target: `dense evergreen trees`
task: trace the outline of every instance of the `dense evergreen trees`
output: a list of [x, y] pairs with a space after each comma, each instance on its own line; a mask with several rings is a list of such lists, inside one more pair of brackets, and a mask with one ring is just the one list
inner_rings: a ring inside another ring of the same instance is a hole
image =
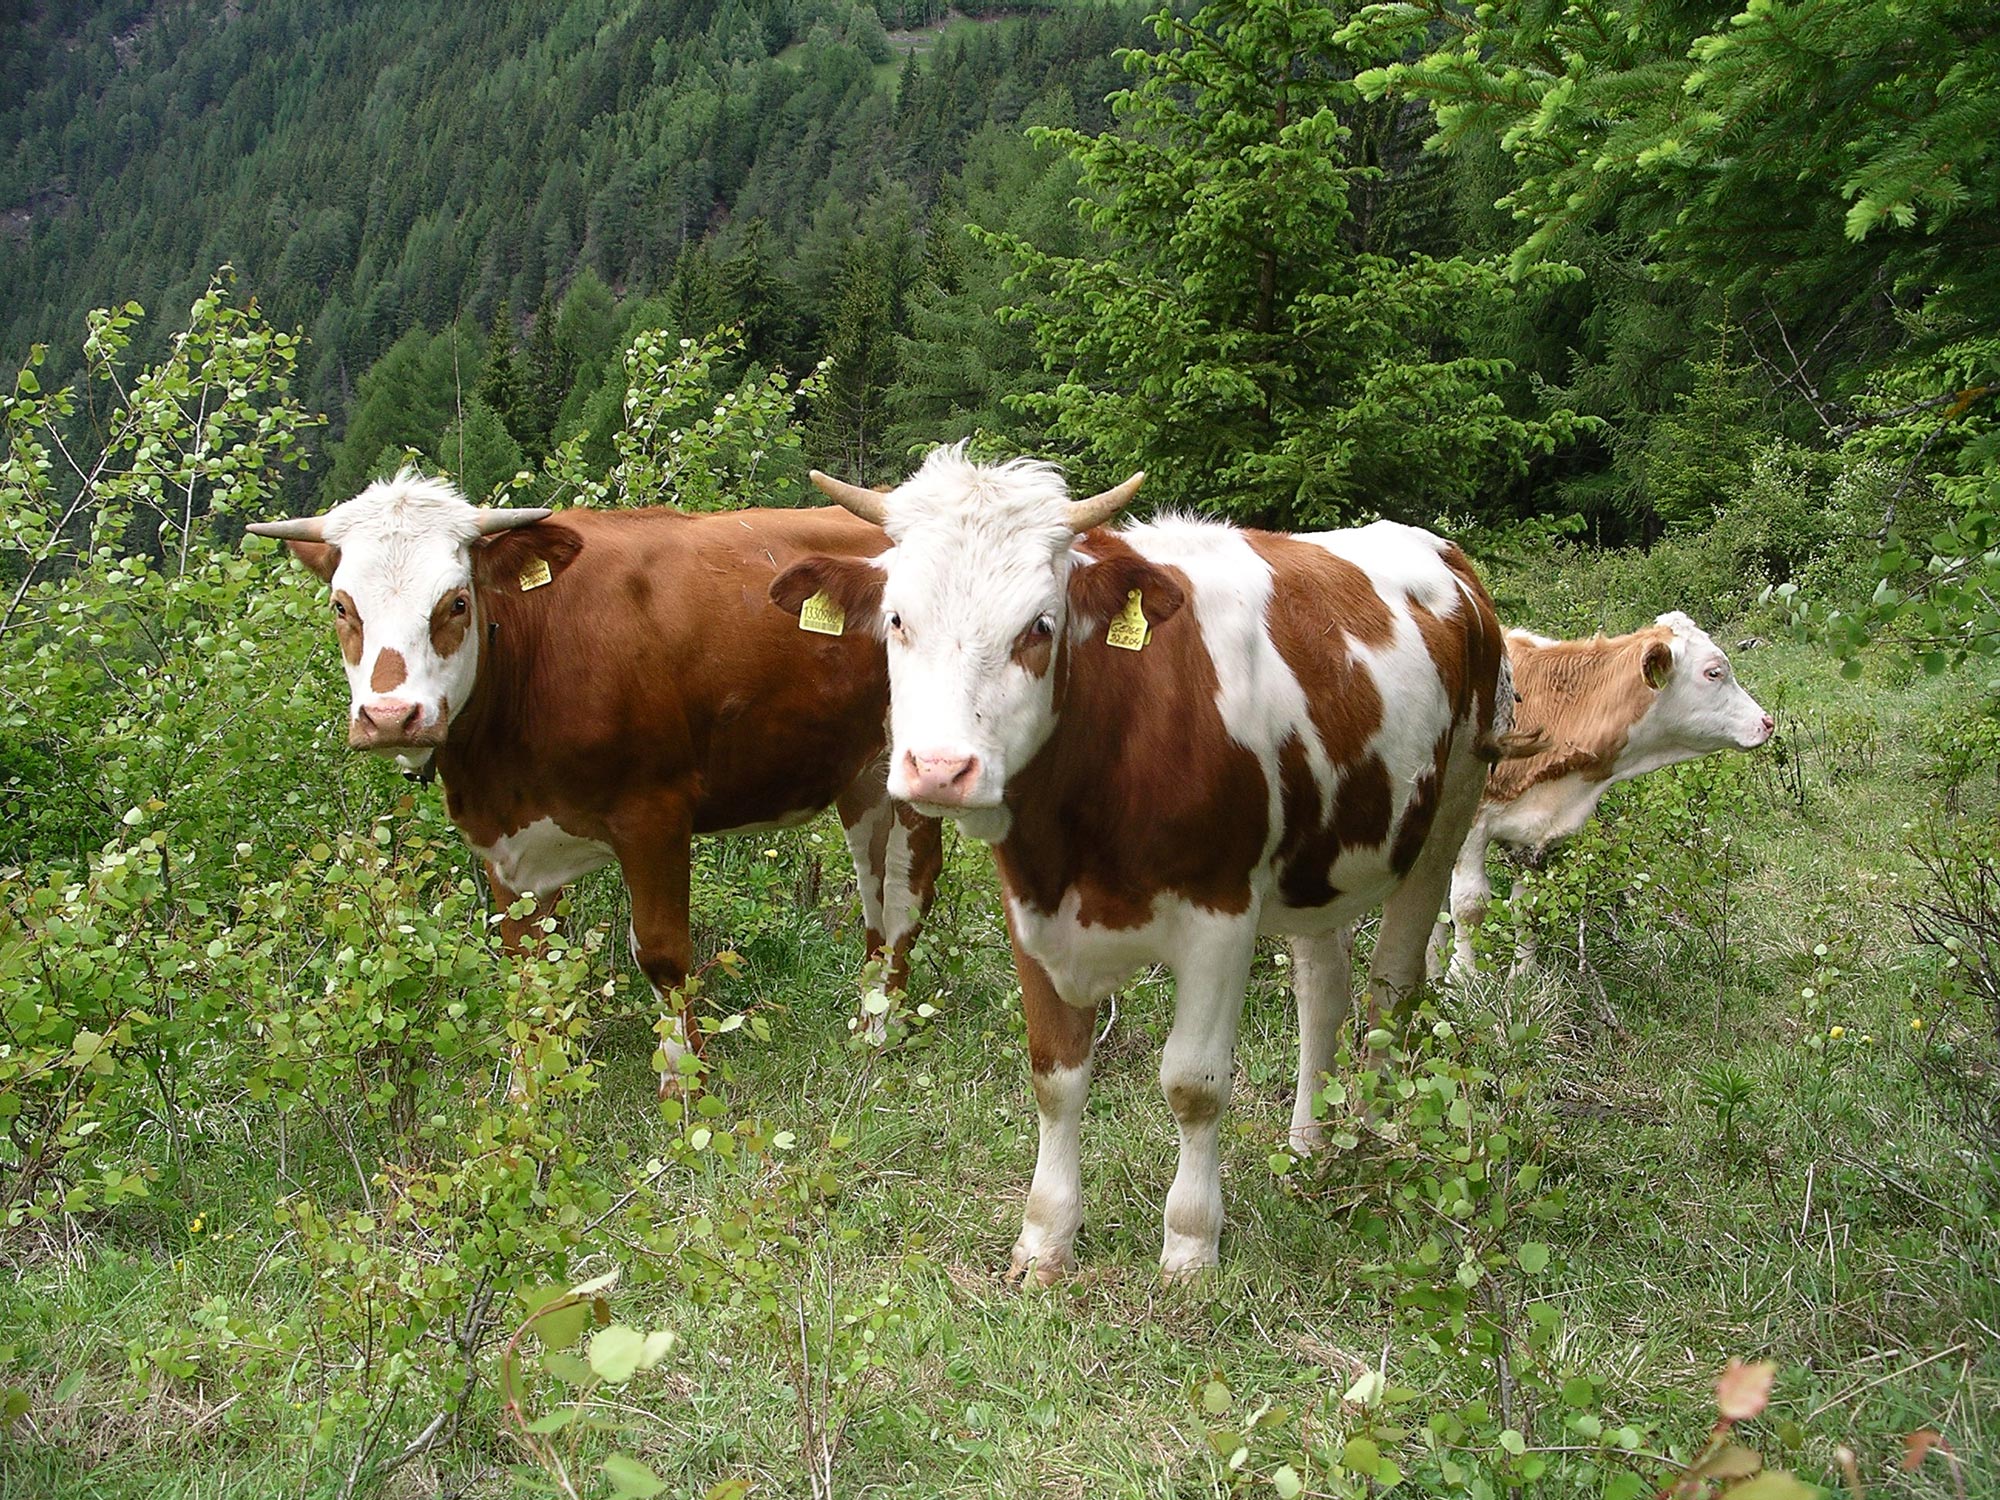
[[894, 478], [922, 444], [960, 438], [1069, 459], [1095, 478], [1147, 466], [1150, 497], [1305, 525], [1374, 510], [1501, 519], [1554, 512], [1608, 540], [1700, 525], [1747, 482], [1760, 443], [1857, 444], [1902, 466], [1899, 506], [1985, 482], [1993, 373], [1996, 39], [1973, 0], [1673, 4], [1614, 26], [1603, 4], [1369, 5], [1232, 0], [1145, 17], [1145, 0], [991, 3], [951, 20], [937, 0], [499, 0], [493, 5], [99, 0], [0, 22], [0, 349], [54, 344], [43, 378], [57, 381], [83, 307], [133, 298], [169, 316], [226, 260], [276, 324], [304, 326], [303, 397], [331, 418], [300, 503], [335, 500], [411, 452], [483, 484], [579, 443], [580, 462], [606, 468], [629, 394], [625, 347], [647, 329], [690, 338], [729, 328], [717, 389], [830, 363], [804, 416], [805, 459], [872, 482]]

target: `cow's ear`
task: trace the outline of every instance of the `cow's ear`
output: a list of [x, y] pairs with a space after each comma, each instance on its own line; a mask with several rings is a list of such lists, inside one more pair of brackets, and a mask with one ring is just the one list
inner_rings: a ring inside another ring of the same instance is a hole
[[798, 616], [807, 600], [822, 594], [844, 614], [846, 627], [881, 638], [881, 603], [885, 577], [883, 570], [870, 560], [848, 557], [812, 556], [790, 565], [773, 580], [768, 595], [779, 608]]
[[509, 592], [526, 592], [556, 580], [583, 550], [583, 538], [571, 528], [549, 519], [533, 524], [480, 537], [472, 545], [472, 567], [476, 587], [482, 590], [497, 589]]
[[1671, 675], [1673, 667], [1673, 655], [1671, 645], [1665, 642], [1654, 642], [1647, 647], [1642, 662], [1642, 671], [1644, 679], [1648, 686], [1656, 690], [1663, 689]]
[[1178, 612], [1186, 600], [1182, 587], [1170, 573], [1133, 553], [1121, 553], [1074, 568], [1068, 581], [1071, 616], [1089, 623], [1090, 630], [1114, 617], [1125, 608], [1132, 593], [1136, 590], [1150, 630]]
[[295, 540], [287, 540], [286, 545], [297, 560], [324, 582], [330, 582], [340, 563], [340, 551], [336, 545], [322, 542]]

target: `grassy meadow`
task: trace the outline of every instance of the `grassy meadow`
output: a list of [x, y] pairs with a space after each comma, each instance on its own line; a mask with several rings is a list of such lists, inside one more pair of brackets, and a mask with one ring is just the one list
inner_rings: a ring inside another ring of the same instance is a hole
[[[1718, 628], [1746, 684], [1781, 720], [1766, 752], [1679, 768], [1618, 791], [1536, 901], [1544, 968], [1516, 981], [1483, 975], [1425, 1017], [1493, 1081], [1439, 1137], [1363, 1127], [1353, 1091], [1329, 1116], [1359, 1139], [1306, 1164], [1283, 1157], [1295, 1044], [1281, 947], [1260, 955], [1242, 1031], [1226, 1146], [1223, 1266], [1192, 1285], [1162, 1285], [1155, 1268], [1175, 1135], [1155, 1078], [1171, 997], [1160, 975], [1130, 985], [1107, 1021], [1086, 1128], [1085, 1221], [1076, 1273], [1052, 1290], [1018, 1291], [1001, 1280], [1035, 1154], [1035, 1116], [989, 857], [953, 834], [943, 892], [886, 1053], [851, 1042], [859, 920], [837, 824], [706, 845], [696, 901], [704, 951], [739, 955], [706, 975], [709, 1014], [752, 1018], [714, 1039], [707, 1122], [740, 1143], [728, 1157], [658, 1105], [637, 976], [623, 970], [622, 890], [606, 875], [578, 890], [569, 920], [576, 994], [614, 986], [609, 1018], [579, 1023], [547, 1095], [555, 1144], [530, 1177], [602, 1179], [589, 1202], [532, 1201], [524, 1213], [571, 1226], [558, 1251], [517, 1249], [528, 1278], [571, 1283], [620, 1270], [607, 1310], [675, 1341], [653, 1368], [588, 1388], [580, 1419], [554, 1433], [581, 1494], [1066, 1495], [1652, 1493], [1708, 1436], [1716, 1374], [1732, 1355], [1776, 1362], [1772, 1405], [1737, 1437], [1808, 1481], [1847, 1494], [1837, 1448], [1848, 1448], [1868, 1496], [1989, 1494], [2000, 1481], [2000, 1243], [1990, 1129], [1955, 1121], [1938, 1057], [1975, 1058], [1985, 1020], [1942, 999], [1939, 950], [1919, 947], [1898, 907], [1921, 876], [1909, 846], [1923, 827], [1991, 828], [1994, 764], [1952, 764], [1967, 685], [1872, 658], [1859, 681], [1755, 619]], [[562, 1491], [507, 1432], [502, 1349], [528, 1302], [463, 1334], [468, 1289], [434, 1279], [486, 1208], [451, 1132], [510, 1115], [493, 1049], [424, 1083], [412, 1118], [357, 1101], [262, 1110], [215, 1058], [177, 1136], [142, 1139], [162, 1169], [145, 1198], [9, 1229], [0, 1297], [0, 1383], [24, 1393], [25, 1413], [0, 1440], [0, 1496], [487, 1496]], [[1456, 1338], [1451, 1311], [1404, 1306], [1435, 1211], [1379, 1212], [1398, 1186], [1426, 1195], [1464, 1126], [1505, 1131], [1542, 1181], [1515, 1179], [1469, 1305], [1501, 1331], [1501, 1361]], [[1511, 618], [1572, 607], [1593, 582], [1554, 570], [1496, 580]], [[386, 768], [346, 765], [360, 827], [402, 793]], [[428, 792], [392, 818], [464, 868]], [[461, 1415], [449, 1442], [385, 1464], [454, 1401]], [[1903, 1473], [1906, 1435], [1929, 1428], [1950, 1448]], [[377, 1225], [380, 1261], [363, 1267], [338, 1246]], [[566, 1386], [541, 1376], [526, 1410], [559, 1411]], [[645, 1465], [646, 1479], [598, 1467], [613, 1448]], [[1596, 599], [1614, 628], [1639, 615]]]

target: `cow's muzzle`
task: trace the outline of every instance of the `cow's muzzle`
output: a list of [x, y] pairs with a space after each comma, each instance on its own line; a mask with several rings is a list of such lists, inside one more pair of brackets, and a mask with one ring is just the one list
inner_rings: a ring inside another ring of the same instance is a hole
[[395, 699], [382, 699], [357, 706], [349, 725], [348, 744], [351, 749], [384, 752], [436, 747], [445, 743], [448, 721], [441, 711], [430, 724], [424, 725], [424, 705]]
[[978, 795], [983, 769], [978, 756], [956, 752], [917, 753], [906, 752], [899, 767], [900, 775], [892, 778], [891, 794], [909, 801], [944, 808], [975, 806], [983, 800]]

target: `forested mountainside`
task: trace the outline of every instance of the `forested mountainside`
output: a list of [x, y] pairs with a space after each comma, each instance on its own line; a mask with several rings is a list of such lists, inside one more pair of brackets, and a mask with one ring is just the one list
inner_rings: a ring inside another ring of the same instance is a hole
[[862, 227], [925, 221], [980, 128], [1016, 125], [1026, 111], [1095, 129], [1123, 75], [1112, 53], [1142, 35], [1138, 10], [1087, 5], [911, 41], [898, 54], [883, 25], [937, 23], [942, 6], [706, 3], [327, 4], [52, 6], [20, 27], [9, 57], [0, 195], [13, 231], [0, 240], [7, 348], [59, 335], [85, 307], [126, 299], [179, 308], [227, 261], [275, 321], [307, 330], [311, 399], [338, 414], [361, 374], [404, 333], [467, 319], [484, 329], [504, 310], [524, 326], [587, 270], [617, 294], [680, 284], [699, 302], [709, 261], [756, 281], [761, 261], [789, 270], [782, 303], [756, 307], [756, 352], [803, 364], [826, 322], [840, 257]]
[[[1750, 483], [1753, 449], [1825, 452], [1900, 407], [1978, 384], [1980, 311], [1994, 300], [1976, 205], [1992, 199], [1980, 129], [1994, 98], [1970, 64], [1993, 48], [1965, 3], [1799, 9], [1714, 49], [1734, 7], [1711, 2], [1654, 14], [1614, 48], [1579, 18], [1488, 18], [1478, 65], [1454, 43], [1471, 13], [1449, 2], [1408, 9], [1221, 3], [1205, 14], [1243, 40], [1150, 80], [1133, 62], [1185, 37], [1191, 6], [1153, 16], [1132, 0], [996, 0], [965, 16], [934, 0], [641, 0], [386, 5], [366, 0], [123, 0], [16, 9], [0, 60], [0, 338], [11, 359], [46, 341], [49, 377], [74, 370], [84, 310], [136, 300], [152, 314], [137, 352], [150, 355], [221, 264], [277, 327], [303, 329], [303, 399], [329, 418], [291, 503], [332, 502], [410, 449], [479, 489], [573, 437], [601, 472], [622, 415], [623, 351], [637, 329], [731, 333], [726, 377], [833, 366], [806, 406], [805, 458], [875, 481], [902, 473], [915, 446], [982, 433], [994, 447], [1156, 470], [1154, 497], [1289, 525], [1360, 515], [1543, 517], [1610, 541], [1700, 523]], [[1683, 122], [1677, 102], [1698, 87], [1719, 107]], [[1898, 429], [1885, 446], [1915, 452], [1925, 433]]]

